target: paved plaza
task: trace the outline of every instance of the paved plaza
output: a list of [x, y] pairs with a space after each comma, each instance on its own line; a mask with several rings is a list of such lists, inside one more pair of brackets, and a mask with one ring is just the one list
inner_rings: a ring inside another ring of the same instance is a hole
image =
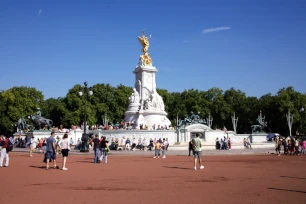
[[[67, 171], [52, 169], [46, 170], [43, 161], [43, 154], [36, 153], [32, 158], [25, 152], [20, 152], [10, 152], [10, 166], [6, 168], [0, 168], [3, 187], [1, 191], [0, 203], [63, 203], [70, 204], [103, 202], [110, 203], [227, 203], [267, 203], [271, 204], [288, 203], [304, 203], [306, 196], [305, 174], [306, 166], [306, 156], [277, 156], [272, 154], [260, 155], [228, 155], [237, 150], [221, 151], [225, 155], [215, 156], [207, 156], [211, 151], [203, 151], [204, 170], [193, 171], [193, 159], [187, 156], [175, 155], [175, 151], [168, 151], [169, 154], [166, 159], [152, 159], [152, 152], [114, 152], [108, 157], [109, 163], [93, 164], [93, 155], [85, 154], [76, 154], [68, 156]], [[61, 166], [62, 157], [58, 156], [58, 165]]]

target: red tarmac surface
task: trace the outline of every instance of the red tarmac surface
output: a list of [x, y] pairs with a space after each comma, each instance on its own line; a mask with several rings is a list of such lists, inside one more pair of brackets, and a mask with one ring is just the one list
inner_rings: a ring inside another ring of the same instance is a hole
[[[235, 203], [254, 203], [273, 204], [288, 203], [293, 204], [306, 202], [306, 156], [279, 156], [274, 155], [252, 156], [203, 156], [205, 169], [193, 171], [193, 157], [183, 156], [169, 156], [165, 159], [154, 159], [148, 156], [109, 156], [109, 163], [93, 164], [93, 156], [75, 155], [68, 157], [67, 171], [53, 169], [49, 170], [44, 170], [43, 155], [35, 154], [32, 158], [24, 153], [10, 153], [10, 166], [6, 168], [0, 168], [1, 189], [0, 204], [17, 203], [29, 204], [36, 203], [56, 203], [60, 204], [97, 203], [131, 203], [135, 204], [142, 203], [148, 204], [153, 203], [224, 203], [228, 204]], [[60, 155], [57, 160], [60, 167], [62, 159]]]

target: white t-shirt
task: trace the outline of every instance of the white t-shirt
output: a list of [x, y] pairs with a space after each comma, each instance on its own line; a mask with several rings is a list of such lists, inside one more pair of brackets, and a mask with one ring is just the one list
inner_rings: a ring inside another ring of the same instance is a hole
[[68, 149], [69, 142], [67, 137], [65, 140], [64, 138], [61, 142], [61, 149]]

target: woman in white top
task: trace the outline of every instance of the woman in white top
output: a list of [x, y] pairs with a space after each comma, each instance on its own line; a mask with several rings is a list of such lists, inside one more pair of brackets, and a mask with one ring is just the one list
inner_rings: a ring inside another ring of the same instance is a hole
[[66, 167], [66, 160], [68, 156], [69, 149], [69, 145], [68, 134], [64, 134], [63, 139], [61, 142], [61, 149], [63, 157], [62, 168], [62, 170], [69, 170]]

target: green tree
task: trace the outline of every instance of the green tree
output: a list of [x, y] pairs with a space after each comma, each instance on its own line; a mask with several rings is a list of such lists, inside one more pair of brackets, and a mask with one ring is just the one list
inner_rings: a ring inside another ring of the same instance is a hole
[[65, 123], [65, 115], [69, 113], [69, 112], [66, 107], [66, 105], [64, 102], [64, 98], [56, 98], [58, 99], [52, 98], [50, 98], [45, 101], [44, 102], [42, 106], [42, 116], [44, 117], [52, 120], [54, 126], [58, 127], [61, 125], [69, 126], [69, 124]]
[[[68, 91], [68, 93], [64, 99], [63, 100], [68, 111], [64, 113], [64, 115], [62, 118], [62, 123], [65, 127], [69, 127], [72, 125], [81, 125], [84, 121], [84, 104], [86, 95], [84, 92], [82, 97], [78, 95], [79, 91], [84, 91], [84, 90], [82, 86], [78, 84]], [[96, 112], [94, 107], [90, 102], [92, 96], [88, 96], [86, 103], [87, 120], [87, 124], [90, 126], [96, 124], [95, 112]]]
[[208, 104], [209, 110], [213, 118], [213, 129], [222, 129], [225, 125], [225, 121], [226, 119], [229, 115], [231, 111], [230, 108], [230, 106], [225, 102], [224, 97], [223, 90], [215, 87], [210, 89], [205, 93], [205, 98], [208, 102]]
[[302, 123], [301, 118], [301, 116], [299, 112], [300, 107], [302, 106], [304, 102], [303, 99], [303, 95], [300, 93], [295, 91], [293, 87], [289, 87], [280, 89], [275, 97], [275, 101], [276, 103], [274, 105], [276, 110], [275, 114], [278, 117], [274, 118], [275, 122], [273, 123], [275, 127], [274, 126], [275, 131], [276, 131], [282, 134], [287, 135], [289, 134], [289, 130], [286, 115], [289, 110], [294, 117], [292, 128], [293, 132], [297, 131], [301, 132], [301, 128], [300, 124]]
[[113, 119], [114, 123], [120, 123], [123, 119], [125, 115], [125, 111], [127, 110], [129, 103], [128, 97], [132, 94], [132, 88], [128, 87], [125, 86], [120, 84], [117, 88], [114, 89], [114, 92], [112, 101], [113, 107], [112, 105]]
[[0, 106], [1, 110], [0, 121], [0, 130], [3, 132], [11, 132], [15, 131], [11, 124], [16, 124], [19, 118], [23, 117], [27, 118], [27, 116], [36, 112], [36, 108], [41, 107], [43, 100], [44, 96], [43, 96], [42, 92], [38, 91], [34, 88], [21, 86], [22, 87], [14, 87], [5, 91], [1, 91], [0, 100], [1, 98]]
[[239, 119], [237, 126], [237, 132], [240, 133], [247, 133], [251, 131], [251, 126], [255, 120], [258, 109], [258, 99], [255, 97], [246, 97], [246, 94], [240, 90], [236, 90], [233, 88], [230, 89], [225, 91], [224, 94], [224, 99], [229, 108], [230, 112], [226, 117], [226, 127], [232, 127], [230, 128], [231, 130], [233, 126], [232, 123], [232, 116], [235, 111], [236, 118], [237, 116]]

